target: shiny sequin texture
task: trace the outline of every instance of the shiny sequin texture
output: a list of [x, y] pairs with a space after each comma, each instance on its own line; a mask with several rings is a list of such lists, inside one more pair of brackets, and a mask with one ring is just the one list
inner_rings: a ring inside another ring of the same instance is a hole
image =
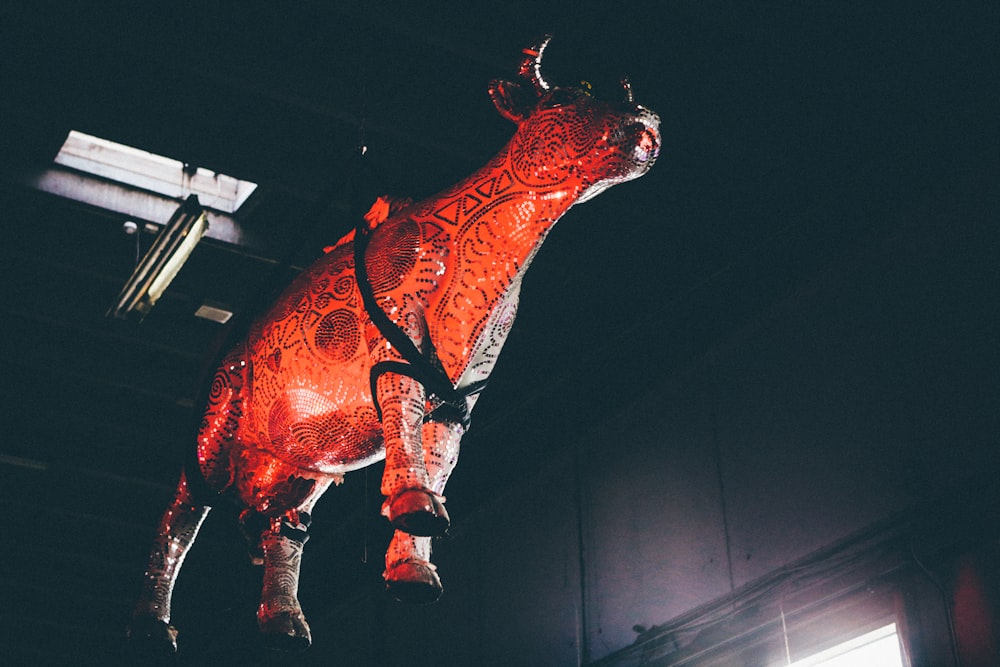
[[[440, 592], [440, 581], [430, 561], [430, 537], [448, 523], [442, 493], [456, 462], [465, 425], [451, 413], [434, 412], [447, 398], [436, 394], [391, 337], [367, 309], [356, 268], [354, 231], [300, 275], [220, 365], [213, 382], [197, 442], [197, 471], [213, 492], [234, 498], [244, 509], [244, 527], [265, 563], [265, 583], [259, 619], [263, 633], [308, 643], [308, 628], [295, 596], [300, 555], [309, 513], [321, 495], [344, 474], [385, 458], [383, 513], [398, 529], [387, 552], [385, 579], [395, 596], [429, 602]], [[367, 222], [363, 260], [373, 302], [452, 389], [462, 390], [488, 378], [514, 323], [522, 279], [553, 224], [572, 206], [615, 184], [639, 177], [651, 167], [659, 150], [658, 118], [633, 102], [627, 86], [619, 102], [600, 101], [578, 88], [551, 88], [539, 74], [544, 43], [526, 51], [520, 79], [492, 82], [489, 91], [498, 111], [518, 126], [512, 140], [480, 170], [436, 196], [421, 202], [381, 200]], [[137, 614], [168, 624], [173, 580], [202, 516], [186, 488], [164, 519]], [[392, 371], [373, 375], [373, 366], [393, 361]], [[477, 393], [464, 396], [466, 413], [475, 405]]]

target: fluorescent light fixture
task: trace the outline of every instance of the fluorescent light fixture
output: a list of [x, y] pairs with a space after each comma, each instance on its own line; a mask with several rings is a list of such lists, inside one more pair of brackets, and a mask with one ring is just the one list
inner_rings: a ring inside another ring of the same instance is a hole
[[200, 196], [205, 207], [227, 213], [234, 213], [257, 188], [257, 184], [203, 168], [191, 168], [180, 161], [75, 131], [70, 132], [54, 161], [63, 166], [115, 182], [135, 187], [179, 200], [193, 194]]
[[185, 262], [208, 227], [207, 216], [196, 195], [190, 195], [177, 210], [157, 237], [152, 246], [142, 259], [118, 297], [114, 306], [108, 310], [106, 316], [121, 319], [136, 317], [141, 320], [152, 308]]

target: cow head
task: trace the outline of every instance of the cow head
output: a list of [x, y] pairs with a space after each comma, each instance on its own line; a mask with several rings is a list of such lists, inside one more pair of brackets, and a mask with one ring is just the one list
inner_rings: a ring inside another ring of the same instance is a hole
[[578, 202], [588, 200], [611, 186], [643, 175], [654, 163], [660, 148], [659, 118], [655, 113], [635, 103], [629, 83], [624, 79], [621, 99], [616, 102], [600, 101], [582, 87], [553, 87], [541, 75], [541, 57], [550, 38], [547, 36], [534, 47], [525, 49], [518, 80], [493, 80], [488, 90], [498, 111], [519, 126], [511, 144], [512, 163], [518, 177], [527, 185], [544, 189], [573, 190]]

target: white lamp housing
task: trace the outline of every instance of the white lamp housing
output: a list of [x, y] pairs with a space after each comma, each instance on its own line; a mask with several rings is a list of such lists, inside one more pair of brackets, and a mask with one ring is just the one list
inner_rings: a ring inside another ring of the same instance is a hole
[[108, 310], [106, 316], [119, 319], [144, 318], [149, 312], [178, 272], [208, 228], [207, 214], [200, 204], [197, 195], [192, 194], [182, 204], [160, 232], [152, 246], [142, 259], [118, 297], [114, 306]]

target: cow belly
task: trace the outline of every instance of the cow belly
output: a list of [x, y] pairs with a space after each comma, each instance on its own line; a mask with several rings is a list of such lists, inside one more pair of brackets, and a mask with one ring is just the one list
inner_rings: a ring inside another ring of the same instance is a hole
[[364, 467], [385, 457], [381, 430], [370, 394], [368, 369], [360, 355], [349, 361], [334, 363], [312, 354], [300, 347], [297, 354], [286, 354], [279, 365], [255, 360], [253, 371], [252, 416], [252, 438], [257, 446], [283, 461], [300, 469], [324, 473], [340, 473]]
[[331, 402], [328, 397], [308, 389], [294, 389], [277, 398], [268, 410], [265, 436], [262, 440], [263, 447], [280, 459], [301, 469], [327, 473], [347, 472], [370, 464], [385, 457], [381, 433], [375, 412], [371, 405], [340, 406]]

